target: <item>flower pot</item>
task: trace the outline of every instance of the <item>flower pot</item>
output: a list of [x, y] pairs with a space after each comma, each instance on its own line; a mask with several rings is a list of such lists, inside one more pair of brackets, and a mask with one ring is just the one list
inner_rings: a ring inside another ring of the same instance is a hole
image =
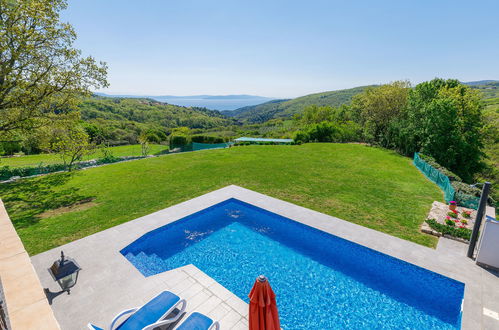
[[457, 205], [455, 204], [450, 204], [449, 207], [450, 210], [453, 211], [457, 209]]

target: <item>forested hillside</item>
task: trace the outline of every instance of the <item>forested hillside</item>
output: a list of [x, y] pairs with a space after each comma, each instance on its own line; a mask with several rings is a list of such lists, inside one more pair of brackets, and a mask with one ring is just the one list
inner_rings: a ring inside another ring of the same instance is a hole
[[245, 107], [232, 111], [224, 111], [223, 114], [233, 117], [245, 123], [262, 123], [271, 119], [292, 117], [295, 114], [302, 112], [305, 107], [310, 105], [327, 106], [331, 106], [336, 107], [350, 102], [354, 96], [364, 91], [367, 86], [312, 94], [288, 100], [275, 100], [254, 106]]
[[86, 122], [86, 130], [93, 136], [98, 136], [112, 145], [137, 143], [137, 139], [142, 131], [148, 131], [151, 142], [159, 142], [166, 139], [167, 134], [173, 129], [179, 127], [187, 127], [193, 129], [209, 129], [223, 127], [233, 124], [235, 120], [226, 117], [219, 112], [202, 108], [186, 107], [168, 104], [148, 99], [126, 98], [93, 97], [85, 100], [80, 104], [81, 119]]

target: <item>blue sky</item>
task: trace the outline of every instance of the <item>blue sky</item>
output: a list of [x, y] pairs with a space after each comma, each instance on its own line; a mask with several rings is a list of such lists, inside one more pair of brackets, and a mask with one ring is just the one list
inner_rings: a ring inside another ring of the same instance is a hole
[[114, 94], [161, 95], [228, 94], [250, 94], [274, 97], [293, 97], [312, 93], [404, 79], [416, 83], [436, 77], [455, 78], [465, 81], [499, 78], [499, 1], [445, 1], [441, 0], [395, 1], [304, 1], [260, 1], [124, 0], [69, 0], [69, 7], [62, 15], [62, 20], [72, 23], [78, 34], [76, 45], [86, 54], [108, 63], [110, 87], [103, 92]]

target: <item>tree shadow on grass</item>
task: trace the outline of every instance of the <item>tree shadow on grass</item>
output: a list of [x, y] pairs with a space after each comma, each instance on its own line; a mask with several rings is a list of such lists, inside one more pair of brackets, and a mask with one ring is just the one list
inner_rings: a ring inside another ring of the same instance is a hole
[[72, 205], [79, 202], [92, 199], [92, 196], [86, 196], [79, 193], [79, 188], [72, 187], [66, 188], [61, 188], [76, 174], [67, 172], [53, 174], [32, 179], [27, 179], [5, 184], [0, 184], [0, 196], [5, 204], [13, 223], [16, 228], [26, 228], [39, 222], [41, 218], [37, 216], [46, 211]]

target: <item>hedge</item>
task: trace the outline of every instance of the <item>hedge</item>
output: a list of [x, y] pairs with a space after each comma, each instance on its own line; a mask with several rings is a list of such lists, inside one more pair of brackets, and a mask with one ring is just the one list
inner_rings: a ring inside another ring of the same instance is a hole
[[180, 135], [172, 134], [169, 138], [169, 145], [171, 149], [178, 147], [184, 146], [190, 143], [190, 140], [188, 136], [184, 135]]
[[227, 142], [223, 137], [212, 136], [206, 135], [194, 135], [190, 138], [192, 142], [210, 144], [217, 144]]
[[[8, 180], [14, 177], [25, 177], [43, 174], [45, 174], [68, 170], [68, 166], [64, 164], [54, 164], [44, 165], [40, 164], [39, 166], [33, 167], [22, 167], [12, 168], [8, 166], [0, 167], [0, 180]], [[141, 156], [133, 156], [117, 157], [109, 156], [111, 157], [102, 158], [95, 160], [80, 162], [73, 164], [72, 169], [74, 170], [100, 165], [119, 162], [129, 160], [144, 158], [146, 157]]]

